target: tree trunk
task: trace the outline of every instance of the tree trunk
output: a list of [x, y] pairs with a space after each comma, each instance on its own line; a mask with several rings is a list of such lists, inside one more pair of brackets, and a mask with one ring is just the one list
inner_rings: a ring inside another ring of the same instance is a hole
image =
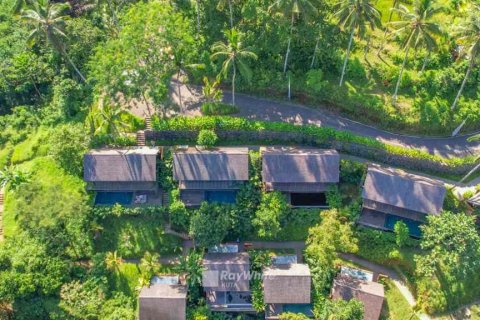
[[233, 15], [232, 4], [232, 0], [228, 0], [229, 9], [230, 21], [230, 27], [233, 28]]
[[233, 70], [232, 83], [232, 105], [235, 106], [235, 88], [236, 72], [236, 67], [234, 62], [233, 66]]
[[451, 110], [454, 110], [461, 96], [467, 81], [473, 67], [473, 58], [472, 61], [470, 63], [464, 78], [462, 82], [461, 86], [451, 107]]
[[430, 51], [429, 51], [424, 59], [424, 61], [422, 67], [420, 71], [420, 75], [421, 74], [425, 71], [426, 67], [427, 64], [430, 56]]
[[70, 58], [69, 56], [63, 47], [62, 45], [61, 47], [61, 51], [66, 60], [67, 60], [72, 67], [79, 76], [83, 82], [86, 82], [86, 80], [84, 76], [83, 75]]
[[410, 48], [410, 43], [407, 43], [407, 48], [405, 54], [405, 55], [397, 82], [393, 97], [393, 105], [395, 105], [397, 100], [398, 91], [400, 86], [403, 74], [404, 69], [406, 65], [406, 63], [408, 59], [408, 55]]
[[310, 68], [313, 69], [315, 64], [316, 58], [316, 54], [318, 50], [319, 40], [320, 42], [320, 37], [318, 37], [316, 43], [313, 55], [311, 64]]
[[177, 86], [178, 90], [179, 104], [181, 112], [183, 113], [183, 107], [181, 91], [181, 84], [180, 80], [181, 72], [180, 68], [177, 73]]
[[117, 17], [114, 9], [111, 3], [111, 0], [108, 0], [107, 3], [108, 6], [110, 11], [111, 11], [113, 22], [114, 20], [114, 24], [118, 29], [119, 25], [118, 19]]
[[465, 175], [459, 182], [460, 183], [462, 183], [475, 172], [480, 168], [480, 163], [478, 164]]
[[293, 32], [294, 18], [294, 12], [292, 12], [291, 21], [290, 33], [288, 41], [287, 49], [285, 57], [283, 72], [285, 75], [287, 68], [289, 55], [290, 53], [291, 40]]
[[[379, 55], [384, 46], [386, 38], [388, 34], [388, 29], [389, 28], [385, 27], [384, 36], [383, 34], [383, 39], [377, 53], [377, 55]], [[389, 18], [387, 24], [390, 23], [393, 17], [393, 10], [391, 10], [390, 13]], [[393, 3], [392, 9], [397, 7], [398, 3], [398, 0], [394, 0]]]
[[352, 26], [352, 30], [351, 32], [349, 41], [346, 54], [343, 65], [342, 72], [340, 80], [339, 86], [342, 86], [343, 84], [345, 74], [348, 61], [350, 53], [352, 42], [353, 44], [353, 39], [355, 32], [355, 26]]
[[200, 0], [196, 0], [197, 18], [196, 16], [197, 22], [197, 36], [199, 36], [201, 27], [200, 18]]
[[367, 54], [368, 54], [371, 42], [371, 36], [369, 36], [367, 40], [367, 41], [364, 51], [364, 60], [368, 63], [369, 63], [368, 60]]

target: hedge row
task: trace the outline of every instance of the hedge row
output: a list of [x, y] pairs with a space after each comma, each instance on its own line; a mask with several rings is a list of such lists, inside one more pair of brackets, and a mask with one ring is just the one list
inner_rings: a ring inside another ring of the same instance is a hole
[[167, 119], [160, 119], [156, 118], [152, 119], [153, 132], [146, 132], [146, 138], [150, 140], [176, 140], [188, 142], [193, 142], [199, 130], [208, 129], [216, 131], [221, 142], [236, 142], [244, 144], [268, 144], [272, 143], [301, 144], [322, 147], [332, 147], [343, 152], [395, 165], [405, 166], [409, 168], [438, 173], [459, 175], [468, 172], [475, 164], [475, 157], [471, 156], [460, 158], [446, 158], [423, 151], [387, 144], [368, 137], [359, 136], [346, 131], [340, 131], [330, 128], [311, 125], [297, 125], [281, 122], [272, 122], [252, 120], [242, 118], [223, 116], [205, 116], [201, 117], [178, 117]]

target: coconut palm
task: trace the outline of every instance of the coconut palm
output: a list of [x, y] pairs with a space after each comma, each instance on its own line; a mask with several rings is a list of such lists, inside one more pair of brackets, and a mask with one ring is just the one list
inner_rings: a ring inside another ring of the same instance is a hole
[[147, 275], [152, 275], [156, 272], [157, 272], [160, 267], [160, 265], [159, 258], [160, 258], [159, 254], [153, 254], [147, 251], [144, 255], [140, 262], [140, 266], [142, 271]]
[[213, 54], [211, 56], [212, 60], [222, 59], [223, 61], [221, 71], [219, 76], [227, 77], [231, 69], [232, 71], [232, 104], [235, 105], [235, 85], [237, 70], [238, 70], [240, 74], [245, 80], [250, 81], [252, 74], [252, 72], [246, 61], [248, 59], [257, 59], [256, 54], [248, 50], [250, 48], [244, 48], [242, 40], [242, 34], [235, 29], [224, 31], [224, 34], [227, 39], [227, 43], [220, 42], [216, 42], [212, 47]]
[[128, 126], [128, 123], [125, 122], [122, 117], [125, 113], [125, 111], [118, 107], [112, 106], [108, 104], [101, 107], [94, 109], [93, 122], [95, 129], [94, 133], [101, 133], [116, 136], [118, 136], [122, 134]]
[[381, 14], [369, 0], [342, 0], [335, 6], [336, 10], [335, 15], [338, 19], [339, 26], [343, 29], [348, 29], [350, 33], [348, 45], [344, 61], [339, 86], [343, 85], [347, 65], [354, 37], [356, 32], [359, 37], [363, 37], [368, 26], [372, 30], [381, 26]]
[[392, 9], [399, 14], [400, 20], [391, 23], [396, 30], [395, 33], [405, 35], [405, 39], [402, 46], [405, 52], [403, 61], [393, 96], [393, 103], [396, 103], [397, 97], [403, 74], [408, 58], [409, 53], [412, 48], [416, 50], [423, 45], [429, 52], [437, 47], [435, 36], [440, 35], [441, 33], [439, 26], [436, 22], [432, 21], [432, 18], [442, 9], [439, 7], [434, 7], [434, 0], [416, 0], [412, 11], [405, 6], [400, 4], [398, 9]]
[[115, 252], [107, 252], [106, 256], [105, 257], [105, 262], [107, 269], [112, 270], [110, 271], [118, 272], [119, 270], [120, 265], [123, 264], [123, 260], [122, 258], [118, 256], [117, 251], [113, 251]]
[[290, 17], [290, 31], [288, 39], [287, 50], [286, 50], [284, 63], [283, 70], [284, 75], [287, 69], [290, 52], [291, 42], [292, 38], [295, 19], [297, 17], [302, 13], [311, 15], [315, 15], [317, 11], [316, 4], [318, 0], [275, 0], [275, 2], [271, 5], [269, 9], [270, 11], [274, 10], [282, 13], [284, 17]]
[[70, 17], [64, 14], [66, 10], [70, 7], [68, 3], [52, 3], [48, 0], [30, 0], [32, 3], [28, 8], [21, 11], [21, 20], [34, 27], [29, 36], [29, 43], [32, 44], [37, 40], [42, 37], [46, 38], [47, 43], [51, 45], [55, 50], [59, 52], [62, 56], [71, 66], [82, 80], [85, 82], [85, 78], [70, 58], [65, 49], [64, 41], [67, 37], [64, 32], [65, 21]]
[[461, 96], [471, 72], [480, 58], [480, 4], [472, 5], [468, 18], [463, 21], [457, 28], [455, 35], [459, 44], [463, 46], [464, 49], [461, 54], [465, 56], [469, 59], [468, 67], [460, 88], [452, 105], [450, 110], [454, 110]]

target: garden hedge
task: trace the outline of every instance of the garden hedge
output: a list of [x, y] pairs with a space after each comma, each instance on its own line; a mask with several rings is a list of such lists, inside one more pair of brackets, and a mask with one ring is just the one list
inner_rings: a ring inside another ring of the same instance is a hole
[[156, 141], [164, 144], [195, 143], [199, 131], [207, 129], [216, 131], [221, 144], [261, 145], [270, 144], [299, 145], [327, 148], [334, 148], [341, 152], [395, 166], [405, 167], [410, 169], [442, 175], [463, 175], [473, 168], [475, 161], [475, 156], [446, 158], [415, 149], [411, 149], [384, 143], [369, 137], [359, 136], [347, 131], [341, 131], [326, 127], [321, 127], [314, 125], [298, 125], [281, 122], [273, 122], [250, 120], [243, 118], [224, 116], [205, 116], [201, 117], [176, 117], [167, 119], [152, 118], [152, 129], [145, 131], [146, 141]]

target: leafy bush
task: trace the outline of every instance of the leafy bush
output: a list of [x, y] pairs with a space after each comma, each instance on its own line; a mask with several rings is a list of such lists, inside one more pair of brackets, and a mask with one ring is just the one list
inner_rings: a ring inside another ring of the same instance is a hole
[[262, 194], [260, 203], [255, 215], [255, 217], [252, 222], [256, 230], [257, 235], [261, 238], [274, 238], [281, 232], [281, 220], [286, 213], [288, 208], [288, 206], [284, 195], [277, 191], [266, 193]]
[[210, 130], [201, 130], [199, 133], [197, 140], [197, 144], [204, 147], [209, 148], [214, 146], [218, 140], [218, 137], [214, 131]]
[[330, 208], [335, 208], [339, 209], [342, 205], [342, 196], [339, 190], [337, 184], [333, 186], [329, 187], [326, 193], [326, 199], [327, 203]]
[[206, 102], [202, 104], [201, 108], [201, 112], [205, 115], [211, 116], [218, 115], [229, 115], [234, 114], [239, 112], [239, 108], [236, 106], [228, 104], [226, 104], [218, 102]]
[[320, 93], [328, 83], [328, 81], [323, 80], [323, 71], [319, 69], [314, 69], [307, 72], [307, 76], [306, 81], [307, 89], [313, 92], [314, 93]]
[[360, 185], [366, 174], [367, 170], [367, 165], [364, 163], [342, 159], [340, 162], [340, 182], [344, 183], [348, 183]]
[[[355, 135], [347, 131], [338, 131], [332, 128], [309, 125], [298, 126], [293, 124], [282, 122], [274, 122], [250, 120], [244, 118], [223, 116], [205, 116], [203, 117], [177, 117], [166, 119], [153, 118], [153, 124], [154, 130], [187, 131], [199, 131], [204, 130], [227, 131], [281, 132], [286, 133], [295, 133], [301, 135], [303, 139], [309, 138], [314, 139], [317, 145], [326, 143], [343, 142], [352, 143], [366, 146], [375, 149], [384, 150], [390, 154], [426, 161], [430, 161], [446, 165], [452, 168], [464, 166], [471, 166], [475, 164], [475, 157], [469, 156], [462, 158], [450, 157], [452, 158], [445, 158], [422, 151], [383, 143], [372, 138]], [[269, 143], [271, 142], [260, 139], [246, 142], [247, 143]]]
[[225, 238], [230, 227], [229, 213], [230, 209], [228, 206], [215, 204], [210, 204], [203, 202], [200, 208], [194, 212], [190, 222], [190, 235], [195, 239], [196, 245], [203, 248], [207, 248], [221, 243]]

